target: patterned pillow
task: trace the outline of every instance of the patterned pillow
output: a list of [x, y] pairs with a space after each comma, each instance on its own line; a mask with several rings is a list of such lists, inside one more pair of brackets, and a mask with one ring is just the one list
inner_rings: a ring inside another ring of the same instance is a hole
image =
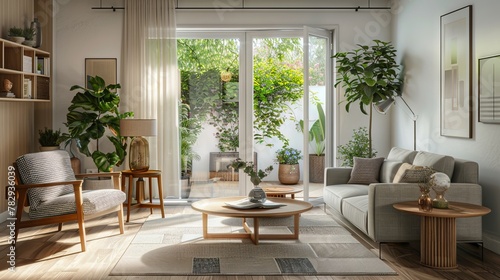
[[396, 174], [394, 178], [393, 183], [426, 183], [428, 180], [430, 175], [436, 172], [434, 170], [428, 167], [412, 165], [407, 163], [403, 163]]
[[354, 164], [353, 168], [351, 172], [350, 180], [347, 182], [350, 184], [365, 184], [367, 185], [373, 183], [378, 183], [379, 179], [380, 169], [384, 159], [383, 157], [375, 158], [364, 158], [354, 157]]

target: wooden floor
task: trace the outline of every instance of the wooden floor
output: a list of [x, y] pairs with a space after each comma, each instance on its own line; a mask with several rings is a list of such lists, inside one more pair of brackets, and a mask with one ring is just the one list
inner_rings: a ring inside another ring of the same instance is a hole
[[[112, 215], [105, 216], [97, 220], [87, 221], [87, 252], [81, 253], [76, 223], [65, 224], [62, 232], [57, 232], [57, 226], [41, 227], [21, 230], [16, 252], [16, 272], [8, 271], [9, 265], [6, 261], [8, 252], [7, 239], [9, 232], [6, 221], [0, 225], [0, 253], [1, 257], [0, 268], [0, 279], [132, 279], [195, 279], [200, 280], [223, 279], [289, 280], [294, 279], [363, 279], [367, 280], [392, 279], [500, 279], [500, 256], [484, 249], [484, 262], [480, 258], [480, 248], [473, 245], [459, 245], [458, 256], [459, 269], [449, 270], [437, 270], [428, 268], [419, 264], [418, 244], [384, 244], [382, 258], [400, 275], [396, 276], [310, 276], [306, 277], [294, 276], [284, 277], [276, 276], [262, 277], [250, 277], [240, 276], [236, 277], [206, 276], [178, 277], [140, 277], [108, 276], [113, 267], [122, 255], [149, 214], [149, 209], [140, 208], [132, 210], [130, 223], [125, 224], [125, 235], [119, 235], [116, 216]], [[166, 213], [197, 213], [188, 206], [166, 206]], [[370, 247], [374, 253], [378, 254], [378, 246], [360, 237], [360, 240]], [[333, 216], [342, 223], [341, 218]]]

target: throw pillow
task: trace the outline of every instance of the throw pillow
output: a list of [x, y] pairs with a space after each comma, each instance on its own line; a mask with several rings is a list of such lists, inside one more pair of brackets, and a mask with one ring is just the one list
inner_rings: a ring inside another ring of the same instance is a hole
[[431, 174], [435, 172], [435, 171], [428, 167], [412, 165], [407, 163], [403, 163], [400, 168], [396, 174], [394, 178], [393, 183], [425, 183], [428, 179]]
[[374, 158], [364, 158], [354, 157], [354, 164], [353, 168], [351, 172], [350, 180], [347, 182], [350, 184], [365, 184], [367, 185], [373, 183], [378, 183], [379, 181], [380, 168], [384, 160], [384, 157]]

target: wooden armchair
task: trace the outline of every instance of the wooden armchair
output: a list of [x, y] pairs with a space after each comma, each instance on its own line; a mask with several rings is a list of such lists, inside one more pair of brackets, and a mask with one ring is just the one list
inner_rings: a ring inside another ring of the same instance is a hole
[[[86, 238], [84, 221], [93, 218], [114, 212], [118, 215], [120, 234], [124, 234], [123, 211], [123, 203], [127, 197], [120, 187], [120, 172], [109, 173], [81, 174], [79, 178], [100, 176], [113, 178], [114, 189], [107, 189], [82, 191], [82, 180], [77, 180], [71, 166], [69, 154], [64, 150], [57, 150], [23, 155], [17, 159], [14, 165], [16, 169], [16, 184], [15, 188], [17, 198], [15, 238], [17, 243], [18, 234], [20, 229], [30, 227], [51, 224], [59, 224], [58, 231], [62, 230], [62, 223], [77, 220], [78, 224], [82, 252], [86, 250]], [[23, 207], [29, 205], [29, 215], [23, 215]]]

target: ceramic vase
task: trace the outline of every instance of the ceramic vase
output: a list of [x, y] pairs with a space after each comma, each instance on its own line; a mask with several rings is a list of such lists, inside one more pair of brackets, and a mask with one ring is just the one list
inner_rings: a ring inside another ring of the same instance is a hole
[[299, 164], [281, 164], [280, 163], [279, 168], [278, 178], [281, 184], [289, 185], [293, 185], [298, 183], [300, 178], [300, 171]]

